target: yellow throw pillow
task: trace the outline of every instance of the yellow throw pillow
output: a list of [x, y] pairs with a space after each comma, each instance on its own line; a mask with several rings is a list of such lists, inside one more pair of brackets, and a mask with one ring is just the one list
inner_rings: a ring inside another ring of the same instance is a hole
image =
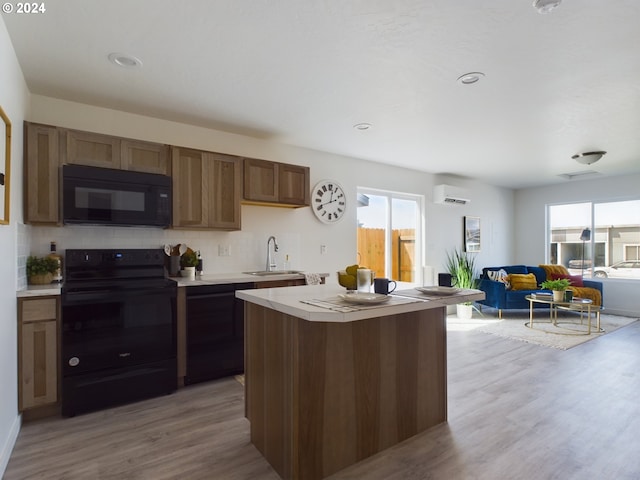
[[534, 290], [538, 289], [536, 277], [532, 272], [528, 274], [512, 274], [508, 275], [510, 284], [512, 290]]

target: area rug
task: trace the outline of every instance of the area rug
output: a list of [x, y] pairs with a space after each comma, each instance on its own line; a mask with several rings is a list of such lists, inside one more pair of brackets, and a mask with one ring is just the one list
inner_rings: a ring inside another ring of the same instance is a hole
[[447, 329], [451, 331], [472, 330], [499, 336], [524, 342], [565, 350], [602, 336], [637, 321], [638, 318], [601, 314], [601, 332], [597, 332], [595, 326], [595, 319], [592, 319], [592, 327], [590, 336], [586, 334], [587, 330], [586, 319], [582, 323], [579, 315], [570, 313], [559, 315], [557, 327], [551, 323], [547, 312], [534, 312], [534, 329], [525, 325], [529, 320], [529, 311], [504, 312], [502, 320], [488, 316], [475, 318], [468, 320], [460, 320], [454, 315], [447, 318]]

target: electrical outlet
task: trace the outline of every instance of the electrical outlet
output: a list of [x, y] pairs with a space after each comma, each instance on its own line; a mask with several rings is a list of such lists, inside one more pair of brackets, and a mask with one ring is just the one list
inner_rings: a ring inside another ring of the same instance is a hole
[[218, 256], [230, 256], [230, 246], [228, 245], [218, 245]]
[[327, 253], [327, 246], [325, 245], [320, 245], [320, 252], [323, 256], [324, 255]]

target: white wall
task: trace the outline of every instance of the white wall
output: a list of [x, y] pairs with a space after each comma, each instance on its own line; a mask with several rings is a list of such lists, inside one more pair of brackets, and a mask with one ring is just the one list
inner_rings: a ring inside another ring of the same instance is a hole
[[[0, 251], [3, 257], [0, 266], [0, 372], [0, 478], [4, 471], [20, 427], [20, 420], [17, 409], [17, 339], [16, 316], [16, 287], [18, 250], [18, 226], [22, 219], [22, 181], [23, 121], [28, 110], [29, 94], [3, 21], [0, 17], [0, 104], [12, 123], [12, 133], [11, 152], [12, 160], [10, 186], [11, 200], [10, 225], [0, 225]], [[4, 151], [1, 151], [2, 170], [4, 173]]]
[[[426, 247], [425, 264], [433, 266], [436, 271], [442, 271], [446, 250], [462, 245], [462, 219], [465, 214], [482, 217], [483, 250], [478, 256], [478, 265], [503, 263], [511, 258], [512, 191], [488, 186], [461, 179], [453, 179], [361, 160], [198, 127], [40, 96], [33, 95], [30, 121], [226, 153], [311, 166], [311, 185], [322, 179], [333, 179], [341, 184], [352, 201], [343, 220], [335, 225], [325, 225], [316, 220], [309, 208], [291, 210], [271, 207], [242, 206], [242, 230], [238, 232], [204, 232], [125, 228], [107, 229], [97, 227], [31, 228], [33, 254], [45, 254], [52, 239], [58, 241], [60, 252], [67, 248], [158, 247], [165, 243], [184, 243], [203, 253], [205, 272], [225, 272], [262, 269], [265, 263], [267, 238], [272, 234], [277, 237], [280, 248], [278, 259], [281, 265], [286, 254], [290, 256], [291, 268], [330, 273], [335, 282], [334, 272], [356, 262], [356, 191], [359, 186], [424, 195], [426, 200]], [[465, 206], [435, 205], [431, 202], [433, 185], [444, 181], [468, 188], [472, 203]], [[218, 245], [231, 246], [231, 257], [218, 256]], [[327, 255], [320, 255], [320, 245], [327, 245]]]
[[[536, 265], [545, 262], [545, 241], [548, 236], [546, 229], [546, 205], [568, 203], [625, 200], [640, 198], [640, 174], [578, 181], [568, 181], [560, 185], [518, 190], [515, 194], [515, 256], [521, 264]], [[610, 313], [636, 316], [640, 315], [640, 298], [637, 294], [638, 282], [616, 279], [603, 279], [605, 308]]]

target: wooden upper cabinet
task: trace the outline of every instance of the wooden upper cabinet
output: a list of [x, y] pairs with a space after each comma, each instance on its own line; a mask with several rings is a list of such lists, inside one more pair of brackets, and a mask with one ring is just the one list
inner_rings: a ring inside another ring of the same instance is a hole
[[25, 146], [24, 181], [25, 185], [24, 196], [24, 214], [26, 223], [43, 224], [58, 224], [60, 220], [58, 199], [59, 195], [59, 152], [58, 131], [55, 127], [25, 122]]
[[65, 130], [62, 134], [65, 138], [62, 163], [69, 164], [74, 164], [99, 167], [117, 169], [121, 169], [121, 138], [89, 132], [70, 130]]
[[184, 228], [236, 230], [240, 229], [240, 220], [241, 174], [240, 159], [232, 156], [178, 147], [173, 147], [171, 151], [171, 162], [173, 186], [173, 228]]
[[94, 133], [71, 130], [61, 130], [63, 141], [63, 154], [62, 163], [83, 165], [116, 169], [129, 170], [167, 175], [171, 174], [169, 163], [168, 146], [166, 145]]
[[286, 164], [279, 164], [279, 201], [285, 203], [297, 205], [302, 205], [306, 206], [310, 204], [310, 171], [309, 167], [305, 167]]
[[277, 163], [264, 160], [244, 158], [244, 199], [259, 202], [272, 202], [277, 203], [279, 194], [278, 189], [278, 184], [279, 180], [277, 168]]
[[205, 158], [208, 165], [210, 183], [209, 198], [209, 225], [214, 228], [230, 230], [237, 230], [241, 228], [240, 205], [242, 190], [242, 167], [241, 160], [237, 157], [215, 153], [208, 153]]
[[171, 175], [171, 171], [169, 161], [169, 148], [167, 145], [127, 139], [121, 139], [121, 163], [122, 169], [143, 172], [167, 175]]
[[309, 168], [305, 167], [256, 159], [244, 158], [244, 187], [243, 198], [248, 203], [297, 207], [309, 205], [309, 177]]
[[173, 193], [173, 227], [207, 227], [206, 213], [206, 197], [208, 189], [208, 183], [204, 171], [204, 152], [183, 148], [173, 147], [171, 157]]

